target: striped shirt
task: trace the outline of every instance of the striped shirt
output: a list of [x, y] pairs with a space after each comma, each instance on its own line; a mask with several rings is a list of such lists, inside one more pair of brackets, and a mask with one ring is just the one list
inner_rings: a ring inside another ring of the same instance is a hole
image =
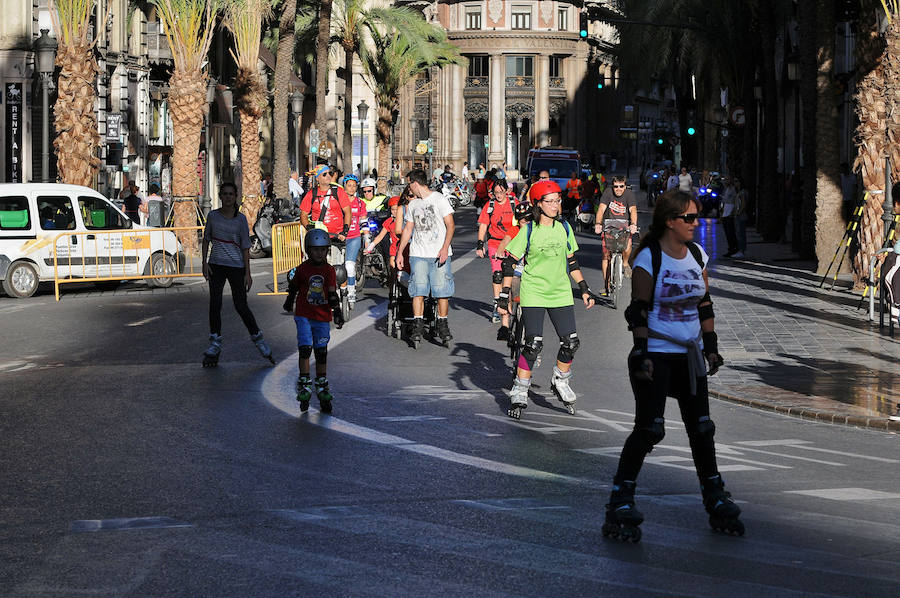
[[243, 250], [250, 248], [248, 225], [246, 217], [239, 212], [236, 217], [230, 219], [223, 216], [219, 210], [209, 212], [203, 239], [211, 243], [211, 248], [208, 263], [225, 266], [243, 268], [244, 266]]

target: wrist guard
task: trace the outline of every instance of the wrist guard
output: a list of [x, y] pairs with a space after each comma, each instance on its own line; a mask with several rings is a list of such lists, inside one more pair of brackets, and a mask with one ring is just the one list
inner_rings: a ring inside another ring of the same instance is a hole
[[648, 345], [648, 338], [634, 338], [634, 345], [627, 359], [629, 373], [633, 376], [635, 381], [647, 382], [652, 381], [653, 373], [653, 365], [647, 349]]
[[498, 297], [497, 302], [497, 307], [505, 310], [509, 310], [509, 305], [510, 287], [503, 287]]
[[702, 333], [703, 349], [704, 355], [718, 354], [717, 334], [713, 331]]
[[476, 245], [476, 249], [479, 250], [484, 250], [484, 246], [485, 244], [484, 240], [480, 239], [478, 239]]
[[579, 290], [582, 295], [586, 294], [591, 295], [592, 295], [591, 291], [586, 281], [584, 280], [583, 280], [578, 283]]
[[346, 236], [349, 231], [350, 227], [349, 224], [344, 224], [342, 228], [341, 234]]
[[504, 277], [511, 277], [515, 275], [515, 271], [516, 263], [519, 261], [510, 255], [508, 253], [507, 256], [502, 260], [501, 265], [501, 270]]

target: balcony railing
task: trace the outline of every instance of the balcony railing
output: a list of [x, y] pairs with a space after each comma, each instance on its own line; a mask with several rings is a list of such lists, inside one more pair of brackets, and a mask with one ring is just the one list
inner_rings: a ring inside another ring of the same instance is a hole
[[534, 77], [530, 76], [506, 76], [506, 88], [534, 88]]
[[565, 89], [565, 79], [562, 77], [549, 77], [549, 87], [552, 89]]
[[159, 22], [151, 21], [147, 23], [147, 36], [148, 58], [152, 60], [170, 60], [173, 58], [166, 35], [162, 30]]
[[489, 88], [489, 77], [485, 76], [466, 76], [465, 87], [468, 89], [473, 89]]

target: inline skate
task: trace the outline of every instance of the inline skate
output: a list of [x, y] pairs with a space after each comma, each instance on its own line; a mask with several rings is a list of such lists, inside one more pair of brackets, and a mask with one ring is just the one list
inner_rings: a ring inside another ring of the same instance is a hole
[[320, 412], [329, 414], [332, 413], [332, 404], [333, 396], [330, 391], [329, 386], [329, 382], [325, 376], [320, 376], [315, 379], [315, 388], [320, 407]]
[[217, 334], [210, 334], [209, 337], [210, 345], [203, 355], [202, 367], [209, 368], [217, 367], [222, 348], [222, 336]]
[[563, 404], [567, 411], [571, 414], [575, 414], [575, 403], [577, 396], [570, 386], [569, 381], [572, 376], [572, 371], [563, 372], [556, 366], [554, 366], [553, 374], [551, 380], [551, 388]]
[[729, 492], [724, 490], [724, 483], [720, 474], [708, 478], [701, 483], [701, 487], [705, 509], [709, 515], [709, 524], [715, 530], [734, 535], [743, 536], [745, 532], [744, 524], [739, 520], [741, 509], [734, 503]]
[[614, 483], [609, 502], [606, 506], [606, 515], [602, 530], [603, 537], [610, 537], [624, 541], [639, 542], [642, 536], [640, 526], [644, 519], [643, 514], [635, 508], [634, 495], [636, 485], [635, 481], [624, 481], [618, 484]]
[[516, 377], [510, 393], [510, 407], [508, 411], [508, 415], [516, 420], [521, 419], [522, 411], [527, 408], [528, 400], [528, 395], [531, 379], [523, 379]]

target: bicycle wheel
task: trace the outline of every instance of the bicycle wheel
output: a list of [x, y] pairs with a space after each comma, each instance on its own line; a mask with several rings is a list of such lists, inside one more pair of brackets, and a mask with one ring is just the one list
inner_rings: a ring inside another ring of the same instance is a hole
[[611, 266], [610, 279], [610, 297], [613, 309], [616, 309], [618, 302], [618, 295], [623, 283], [623, 259], [621, 253], [615, 253], [612, 258], [610, 266]]

